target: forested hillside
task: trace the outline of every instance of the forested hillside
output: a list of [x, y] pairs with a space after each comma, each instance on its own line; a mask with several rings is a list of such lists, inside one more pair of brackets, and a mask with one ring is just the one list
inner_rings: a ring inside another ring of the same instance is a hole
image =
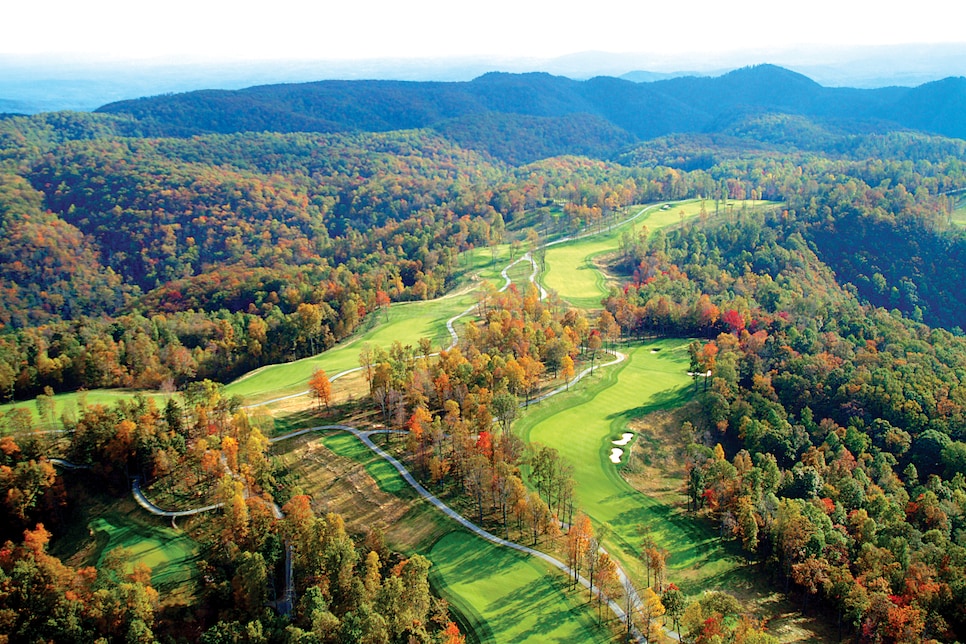
[[[560, 135], [575, 118], [602, 120], [584, 135], [598, 141], [609, 154], [618, 151], [623, 138], [648, 139], [673, 133], [720, 132], [750, 117], [773, 113], [792, 114], [855, 128], [895, 129], [912, 128], [959, 138], [966, 135], [966, 122], [962, 118], [966, 78], [952, 78], [914, 88], [887, 88], [868, 90], [823, 87], [799, 74], [769, 64], [737, 70], [719, 77], [686, 77], [641, 83], [606, 77], [580, 81], [543, 74], [487, 74], [467, 83], [419, 83], [392, 81], [326, 81], [314, 83], [254, 87], [235, 91], [204, 91], [119, 102], [102, 107], [101, 112], [134, 116], [153, 134], [178, 136], [217, 132], [265, 131], [292, 132], [380, 131], [427, 127], [486, 146], [492, 137], [482, 140], [474, 136], [478, 119], [498, 120], [500, 126], [523, 129], [535, 116], [543, 120], [542, 132], [530, 133], [559, 154], [569, 151]], [[623, 135], [602, 128], [603, 122]]]
[[[341, 516], [313, 511], [308, 495], [267, 452], [271, 421], [251, 418], [220, 386], [258, 367], [318, 355], [385, 322], [389, 305], [475, 292], [453, 347], [392, 345], [358, 350], [361, 386], [334, 401], [325, 372], [312, 374], [319, 414], [357, 414], [408, 435], [393, 448], [418, 477], [500, 531], [556, 548], [558, 518], [579, 521], [570, 471], [554, 451], [522, 445], [510, 428], [538, 392], [568, 390], [580, 367], [592, 371], [607, 342], [675, 338], [690, 345], [691, 412], [679, 475], [688, 522], [709, 522], [760, 568], [758, 577], [846, 636], [862, 642], [962, 641], [966, 636], [966, 293], [966, 244], [957, 197], [966, 187], [962, 78], [911, 89], [831, 90], [785, 70], [762, 65], [716, 78], [683, 78], [640, 84], [605, 77], [582, 82], [548, 76], [490, 74], [469, 83], [329, 82], [166, 96], [114, 104], [96, 113], [0, 117], [0, 402], [33, 400], [44, 431], [67, 429], [57, 449], [86, 467], [108, 494], [125, 494], [131, 477], [228, 507], [205, 539], [203, 609], [155, 615], [155, 590], [139, 572], [67, 567], [47, 552], [48, 531], [68, 528], [66, 492], [45, 451], [51, 445], [24, 406], [0, 414], [0, 490], [4, 502], [0, 559], [0, 630], [36, 639], [58, 639], [60, 627], [27, 619], [30, 583], [49, 577], [38, 614], [74, 615], [74, 642], [99, 635], [118, 641], [148, 632], [178, 633], [171, 623], [191, 612], [193, 635], [212, 641], [339, 641], [460, 641], [445, 606], [430, 598], [427, 561], [388, 552], [378, 535], [350, 535]], [[499, 292], [481, 273], [499, 274], [496, 257], [542, 262], [547, 243], [572, 235], [604, 233], [645, 208], [673, 217], [657, 230], [637, 229], [592, 258], [607, 295], [583, 311], [533, 285]], [[752, 639], [765, 625], [695, 598], [672, 616], [687, 641], [711, 641], [728, 629]], [[120, 387], [182, 393], [161, 408], [144, 395], [110, 408], [94, 404], [54, 419], [54, 393]], [[286, 625], [267, 611], [266, 580], [286, 565], [284, 544], [294, 544], [299, 605]], [[310, 415], [278, 421], [287, 427], [317, 424]], [[691, 219], [673, 202], [693, 198]]]

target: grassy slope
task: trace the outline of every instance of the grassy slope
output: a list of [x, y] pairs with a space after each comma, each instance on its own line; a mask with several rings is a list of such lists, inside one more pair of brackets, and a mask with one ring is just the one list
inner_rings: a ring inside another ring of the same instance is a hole
[[962, 226], [966, 226], [966, 196], [959, 196], [955, 202], [954, 207], [950, 217], [951, 221], [956, 224]]

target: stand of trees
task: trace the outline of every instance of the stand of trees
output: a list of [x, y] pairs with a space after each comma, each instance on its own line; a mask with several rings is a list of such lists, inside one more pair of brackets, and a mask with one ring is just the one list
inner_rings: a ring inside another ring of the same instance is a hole
[[739, 540], [750, 557], [768, 565], [786, 590], [795, 589], [805, 610], [824, 610], [863, 639], [893, 641], [961, 639], [966, 557], [966, 460], [963, 369], [966, 364], [966, 340], [857, 300], [854, 289], [839, 287], [831, 271], [808, 246], [784, 213], [768, 217], [745, 215], [733, 223], [688, 227], [640, 243], [625, 265], [634, 266], [633, 283], [605, 301], [625, 332], [706, 336], [691, 346], [693, 371], [711, 376], [697, 386], [712, 433], [695, 437], [685, 469], [689, 508], [713, 514], [724, 533]]

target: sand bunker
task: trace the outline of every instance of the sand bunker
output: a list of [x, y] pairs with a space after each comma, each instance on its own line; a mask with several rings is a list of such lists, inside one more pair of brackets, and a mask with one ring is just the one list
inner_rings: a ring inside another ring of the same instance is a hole
[[610, 459], [612, 463], [616, 464], [620, 464], [622, 453], [623, 455], [623, 450], [618, 448], [612, 448]]
[[621, 439], [612, 441], [612, 444], [620, 446], [624, 446], [629, 443], [634, 434], [629, 432], [622, 433]]

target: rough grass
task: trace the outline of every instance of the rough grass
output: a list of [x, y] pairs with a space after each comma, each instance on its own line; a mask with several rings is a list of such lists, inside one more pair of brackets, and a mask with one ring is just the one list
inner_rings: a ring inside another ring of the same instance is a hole
[[325, 431], [286, 441], [273, 447], [273, 452], [281, 457], [286, 467], [298, 474], [299, 487], [312, 498], [316, 513], [337, 512], [343, 515], [350, 530], [360, 535], [370, 527], [379, 526], [385, 528], [401, 519], [409, 510], [416, 495], [389, 465], [377, 457], [352, 435], [345, 432]]

